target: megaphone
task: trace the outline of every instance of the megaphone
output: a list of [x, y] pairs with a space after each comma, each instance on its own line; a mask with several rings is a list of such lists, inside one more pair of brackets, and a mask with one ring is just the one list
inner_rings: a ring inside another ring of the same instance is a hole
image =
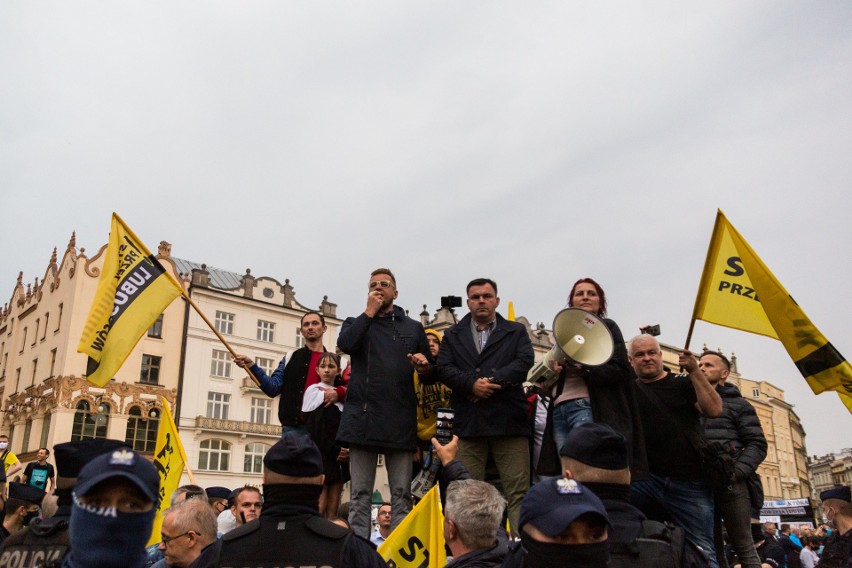
[[554, 362], [561, 364], [567, 363], [590, 367], [603, 365], [611, 359], [614, 349], [613, 336], [604, 321], [593, 314], [578, 308], [566, 308], [557, 313], [552, 326], [553, 334], [556, 344], [535, 367], [528, 372], [527, 383], [547, 389], [556, 381], [558, 374], [551, 368]]

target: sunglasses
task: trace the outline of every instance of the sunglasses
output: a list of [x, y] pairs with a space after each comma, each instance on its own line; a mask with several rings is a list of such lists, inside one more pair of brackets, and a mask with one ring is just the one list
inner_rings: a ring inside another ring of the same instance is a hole
[[392, 282], [388, 280], [382, 280], [378, 281], [373, 281], [369, 283], [369, 289], [374, 289], [378, 287], [385, 289], [393, 286]]

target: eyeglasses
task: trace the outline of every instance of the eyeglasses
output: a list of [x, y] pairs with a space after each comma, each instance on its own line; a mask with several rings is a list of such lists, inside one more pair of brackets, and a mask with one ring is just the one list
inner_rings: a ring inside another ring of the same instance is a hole
[[378, 287], [384, 288], [388, 288], [393, 286], [392, 282], [388, 280], [381, 280], [379, 281], [373, 281], [369, 283], [369, 289], [374, 289]]
[[190, 533], [195, 531], [187, 531], [187, 532], [171, 537], [168, 536], [162, 533], [161, 534], [161, 542], [165, 545], [167, 545], [174, 540], [188, 535]]

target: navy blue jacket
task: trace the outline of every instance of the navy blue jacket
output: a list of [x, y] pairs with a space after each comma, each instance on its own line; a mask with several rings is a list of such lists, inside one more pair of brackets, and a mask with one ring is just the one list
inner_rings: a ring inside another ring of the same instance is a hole
[[[452, 389], [452, 406], [455, 412], [454, 433], [461, 438], [499, 436], [529, 436], [529, 424], [526, 399], [522, 385], [534, 361], [534, 355], [528, 332], [523, 324], [508, 321], [498, 314], [496, 324], [482, 352], [478, 352], [472, 336], [470, 313], [456, 325], [445, 332], [438, 356], [438, 378]], [[472, 402], [469, 398], [474, 382], [481, 377], [492, 377], [503, 387], [487, 399]]]
[[[425, 333], [421, 323], [406, 316], [402, 308], [394, 305], [390, 316], [370, 318], [364, 313], [355, 318], [347, 318], [342, 325], [337, 346], [351, 357], [351, 373], [337, 440], [345, 447], [356, 445], [415, 451], [416, 447], [416, 411], [417, 403], [413, 377], [414, 369], [407, 358], [407, 354], [421, 353], [431, 360]], [[420, 375], [420, 381], [429, 381], [429, 375]]]

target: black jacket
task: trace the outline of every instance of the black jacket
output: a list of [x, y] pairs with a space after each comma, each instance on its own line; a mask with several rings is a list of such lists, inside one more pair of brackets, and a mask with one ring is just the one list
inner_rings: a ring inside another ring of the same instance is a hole
[[723, 406], [722, 416], [715, 418], [701, 417], [706, 439], [719, 443], [728, 450], [735, 460], [735, 468], [736, 480], [744, 480], [753, 475], [766, 456], [767, 444], [760, 422], [752, 405], [741, 395], [737, 387], [731, 384], [720, 384], [715, 388], [722, 398]]
[[[446, 331], [440, 349], [437, 360], [439, 379], [452, 389], [452, 405], [455, 412], [454, 433], [461, 438], [497, 436], [514, 437], [529, 437], [527, 403], [522, 385], [534, 361], [534, 355], [528, 332], [523, 324], [507, 321], [497, 313], [496, 325], [481, 353], [475, 347], [471, 329], [471, 317], [469, 313], [456, 325]], [[469, 399], [474, 382], [481, 377], [491, 377], [503, 387], [487, 399], [474, 402]]]
[[[413, 367], [407, 358], [408, 354], [421, 353], [431, 360], [425, 333], [421, 323], [406, 316], [402, 308], [394, 305], [390, 316], [370, 318], [364, 313], [355, 318], [347, 318], [342, 325], [337, 346], [351, 357], [351, 373], [342, 417], [337, 439], [343, 446], [356, 445], [415, 451], [416, 447], [416, 418], [417, 398], [414, 390]], [[420, 382], [430, 382], [430, 375], [420, 375]]]

